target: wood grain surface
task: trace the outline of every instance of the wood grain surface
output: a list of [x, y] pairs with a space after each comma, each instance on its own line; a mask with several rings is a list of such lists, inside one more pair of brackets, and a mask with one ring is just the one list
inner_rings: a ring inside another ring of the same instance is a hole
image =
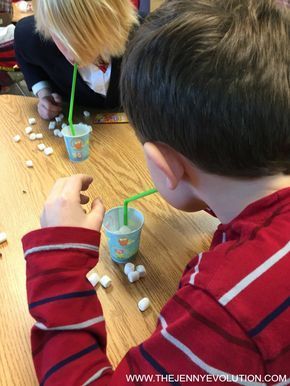
[[[3, 95], [0, 99], [0, 177], [0, 231], [6, 231], [9, 242], [0, 245], [0, 386], [32, 386], [37, 385], [30, 353], [30, 331], [33, 321], [29, 315], [26, 301], [25, 278], [25, 263], [22, 252], [21, 237], [29, 231], [39, 227], [39, 217], [46, 197], [55, 180], [60, 177], [78, 173], [86, 173], [94, 176], [94, 182], [88, 193], [91, 198], [101, 196], [107, 209], [121, 204], [124, 198], [136, 194], [153, 186], [146, 168], [141, 147], [131, 127], [127, 124], [101, 125], [94, 126], [91, 142], [91, 154], [89, 160], [78, 164], [71, 163], [68, 159], [63, 140], [53, 136], [52, 132], [47, 130], [48, 123], [38, 118], [33, 131], [44, 133], [44, 139], [40, 141], [31, 141], [24, 135], [24, 130], [28, 123], [28, 117], [37, 117], [36, 106], [36, 99], [21, 96]], [[205, 213], [189, 214], [178, 212], [168, 206], [157, 193], [133, 204], [145, 214], [145, 225], [143, 230], [140, 251], [135, 263], [143, 263], [147, 269], [147, 276], [136, 283], [130, 285], [122, 271], [122, 266], [112, 262], [108, 253], [105, 236], [102, 240], [100, 261], [95, 270], [101, 275], [108, 274], [112, 279], [112, 287], [107, 290], [97, 287], [97, 293], [102, 303], [107, 324], [108, 338], [108, 356], [115, 367], [130, 347], [138, 344], [150, 336], [154, 329], [160, 310], [170, 296], [175, 292], [183, 269], [193, 255], [208, 248], [212, 234], [218, 222]], [[143, 314], [137, 308], [137, 300], [148, 295], [153, 305]], [[53, 147], [54, 154], [48, 157], [38, 150], [36, 145], [41, 142]], [[34, 169], [28, 169], [25, 165], [27, 159], [34, 160]], [[17, 134], [21, 134], [21, 142], [15, 144], [11, 138]]]

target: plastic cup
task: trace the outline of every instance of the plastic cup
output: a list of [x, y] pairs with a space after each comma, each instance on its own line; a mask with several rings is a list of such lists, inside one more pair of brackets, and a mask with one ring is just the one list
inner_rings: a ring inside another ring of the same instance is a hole
[[133, 208], [128, 208], [128, 227], [132, 230], [125, 233], [120, 233], [118, 230], [124, 226], [123, 218], [124, 214], [124, 210], [123, 206], [113, 208], [106, 212], [103, 223], [103, 226], [108, 242], [109, 249], [112, 260], [118, 263], [126, 263], [136, 255], [139, 249], [140, 240], [142, 228], [144, 224], [144, 217], [141, 212]]
[[74, 125], [75, 131], [75, 136], [72, 135], [69, 125], [64, 127], [61, 132], [62, 132], [69, 158], [73, 162], [80, 162], [86, 160], [89, 156], [89, 146], [90, 134], [92, 130], [91, 126], [81, 123]]

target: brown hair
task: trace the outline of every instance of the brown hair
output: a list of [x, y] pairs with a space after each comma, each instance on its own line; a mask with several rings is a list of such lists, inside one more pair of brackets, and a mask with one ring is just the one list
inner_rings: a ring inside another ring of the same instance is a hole
[[131, 41], [123, 61], [121, 84], [123, 105], [142, 142], [149, 141], [158, 141], [168, 144], [205, 171], [221, 175], [239, 177], [255, 177], [290, 172], [290, 35], [289, 8], [271, 0], [169, 0], [150, 16]]

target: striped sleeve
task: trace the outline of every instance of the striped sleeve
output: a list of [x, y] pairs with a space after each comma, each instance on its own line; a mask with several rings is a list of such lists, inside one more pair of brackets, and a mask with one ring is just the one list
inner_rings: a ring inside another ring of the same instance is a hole
[[[213, 381], [218, 375], [224, 383], [231, 383], [245, 385], [249, 384], [245, 381], [247, 375], [259, 375], [263, 380], [264, 372], [263, 362], [258, 349], [238, 323], [218, 302], [203, 290], [188, 285], [180, 289], [166, 305], [161, 313], [158, 326], [154, 334], [137, 348], [128, 353], [127, 359], [135, 373], [155, 374], [153, 379], [171, 379], [173, 385], [196, 384], [210, 378], [201, 378], [209, 375]], [[191, 381], [183, 383], [180, 379], [185, 379], [186, 374]], [[264, 383], [255, 382], [251, 385], [263, 385]]]
[[97, 298], [95, 290], [86, 278], [86, 274], [98, 263], [98, 248], [100, 241], [100, 234], [94, 231], [77, 228], [47, 228], [32, 232], [23, 238], [24, 252], [27, 264], [27, 290], [29, 310], [36, 322], [32, 329], [31, 339], [34, 364], [40, 385], [75, 385], [88, 384], [100, 379], [100, 385], [108, 383], [112, 373], [111, 365], [106, 356], [106, 333], [101, 304]]
[[[244, 385], [248, 384], [241, 376], [254, 374], [264, 376], [264, 368], [260, 352], [248, 334], [228, 311], [210, 294], [196, 286], [196, 278], [203, 261], [202, 255], [198, 256], [196, 269], [190, 277], [189, 283], [182, 286], [163, 308], [156, 328], [151, 337], [140, 345], [131, 349], [113, 372], [106, 355], [106, 332], [101, 305], [93, 288], [86, 278], [86, 273], [95, 266], [98, 260], [99, 233], [77, 228], [49, 228], [29, 233], [23, 240], [24, 251], [27, 264], [27, 288], [29, 309], [36, 322], [32, 330], [32, 351], [35, 368], [41, 386], [58, 385], [69, 385], [124, 386], [128, 384], [139, 385], [163, 384], [184, 385], [205, 382], [205, 378], [194, 378], [195, 381], [184, 382], [179, 379], [186, 376], [192, 377], [221, 376], [224, 384], [228, 382]], [[264, 383], [251, 383], [252, 386], [264, 385]]]

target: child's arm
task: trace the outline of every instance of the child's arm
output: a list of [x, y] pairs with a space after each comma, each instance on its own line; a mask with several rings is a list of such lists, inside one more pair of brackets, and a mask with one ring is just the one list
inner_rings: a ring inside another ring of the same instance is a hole
[[48, 74], [40, 63], [38, 63], [40, 53], [48, 51], [49, 47], [43, 39], [40, 39], [39, 35], [35, 33], [35, 21], [32, 15], [21, 20], [17, 25], [15, 29], [15, 35], [14, 44], [17, 61], [25, 78], [29, 90], [31, 90], [39, 99], [38, 108], [40, 116], [44, 119], [53, 119], [62, 111], [61, 100], [59, 95], [53, 93]]
[[[104, 212], [101, 202], [97, 200], [93, 202], [92, 211], [88, 214], [83, 213], [80, 203], [87, 203], [87, 198], [79, 193], [88, 188], [93, 179], [80, 175], [59, 180], [55, 185], [46, 203], [41, 221], [43, 229], [29, 233], [23, 239], [23, 243], [27, 265], [27, 286], [29, 309], [36, 322], [32, 330], [31, 340], [34, 364], [40, 385], [62, 385], [77, 386], [81, 385], [116, 386], [124, 386], [135, 382], [127, 376], [136, 375], [144, 375], [154, 377], [141, 385], [162, 384], [160, 376], [167, 377], [180, 374], [198, 375], [213, 374], [231, 375], [242, 374], [263, 374], [260, 353], [237, 322], [219, 305], [217, 301], [201, 289], [185, 284], [165, 306], [161, 313], [160, 322], [156, 330], [148, 340], [136, 348], [131, 349], [114, 372], [106, 355], [106, 331], [101, 306], [94, 289], [86, 278], [86, 274], [97, 264], [100, 239], [100, 230]], [[172, 384], [181, 385], [181, 381]]]
[[89, 177], [79, 175], [74, 177], [60, 179], [54, 186], [46, 203], [41, 222], [43, 229], [29, 233], [23, 239], [23, 243], [27, 265], [27, 289], [30, 314], [36, 319], [36, 323], [32, 329], [32, 350], [35, 367], [40, 384], [81, 385], [98, 371], [103, 380], [111, 371], [111, 366], [105, 355], [106, 345], [106, 334], [102, 310], [94, 289], [86, 278], [86, 274], [97, 264], [100, 239], [99, 231], [101, 227], [104, 211], [103, 204], [97, 199], [92, 204], [92, 209], [89, 214], [85, 214], [82, 209], [81, 204], [87, 203], [88, 198], [79, 192], [86, 190], [92, 181]]
[[29, 310], [36, 322], [32, 329], [31, 340], [33, 359], [39, 383], [47, 385], [81, 385], [98, 371], [104, 380], [112, 372], [111, 365], [106, 356], [106, 336], [105, 325], [101, 305], [97, 298], [95, 290], [86, 278], [86, 274], [95, 266], [98, 260], [98, 247], [100, 240], [100, 234], [92, 230], [80, 228], [54, 227], [31, 232], [22, 239], [27, 263], [27, 290]]

